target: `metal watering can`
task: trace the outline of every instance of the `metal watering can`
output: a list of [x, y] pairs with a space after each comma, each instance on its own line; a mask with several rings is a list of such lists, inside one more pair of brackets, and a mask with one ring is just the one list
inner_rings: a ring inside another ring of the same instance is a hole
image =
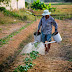
[[[46, 44], [53, 43], [57, 42], [58, 43], [62, 41], [62, 39], [59, 33], [57, 32], [56, 34], [55, 31], [52, 35], [52, 36], [54, 40], [54, 41], [44, 43]], [[36, 31], [34, 34], [34, 43], [39, 42], [41, 42], [41, 33], [39, 31], [39, 35]]]

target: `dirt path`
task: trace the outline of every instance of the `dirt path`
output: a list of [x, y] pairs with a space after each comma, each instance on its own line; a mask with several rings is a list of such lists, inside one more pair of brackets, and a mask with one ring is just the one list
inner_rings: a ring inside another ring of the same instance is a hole
[[17, 49], [22, 41], [23, 40], [25, 40], [32, 32], [32, 35], [34, 31], [37, 27], [37, 23], [38, 25], [39, 21], [38, 19], [37, 22], [35, 22], [23, 30], [15, 36], [13, 37], [11, 41], [9, 41], [9, 43], [0, 48], [0, 64], [4, 61], [5, 61], [7, 57], [8, 59], [8, 57], [13, 55], [16, 50], [17, 52]]
[[[54, 43], [51, 45], [51, 48], [49, 52], [47, 52], [49, 53], [43, 56], [44, 55], [39, 55], [41, 56], [32, 62], [35, 64], [36, 64], [33, 68], [28, 71], [29, 72], [72, 72], [72, 62], [67, 61], [71, 59], [72, 59], [72, 21], [71, 20], [59, 21], [61, 20], [56, 20], [58, 24], [58, 28], [60, 28], [58, 30], [61, 35], [63, 39], [63, 40], [60, 44]], [[5, 71], [8, 72], [12, 72], [14, 69], [15, 68], [19, 65], [23, 65], [25, 63], [23, 61], [26, 56], [20, 55], [18, 55], [18, 56], [15, 61], [14, 61], [12, 66], [11, 66], [9, 70]]]

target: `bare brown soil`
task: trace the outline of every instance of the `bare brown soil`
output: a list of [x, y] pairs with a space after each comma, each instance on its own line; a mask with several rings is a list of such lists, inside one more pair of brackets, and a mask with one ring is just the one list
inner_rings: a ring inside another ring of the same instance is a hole
[[13, 32], [16, 31], [22, 27], [25, 26], [26, 23], [17, 23], [19, 24], [15, 24], [5, 25], [0, 25], [1, 30], [0, 33], [0, 39], [7, 36]]
[[[72, 62], [67, 61], [71, 59], [72, 59], [72, 21], [70, 20], [63, 20], [65, 21], [60, 20], [56, 20], [56, 21], [58, 24], [58, 30], [61, 35], [63, 40], [62, 41], [60, 44], [54, 43], [51, 45], [51, 49], [49, 51], [46, 55], [39, 55], [41, 56], [32, 62], [35, 64], [36, 64], [33, 68], [28, 70], [28, 72], [72, 72]], [[18, 55], [17, 57], [10, 68], [6, 71], [4, 72], [13, 72], [14, 68], [15, 68], [19, 65], [24, 65], [24, 62], [23, 61], [26, 56], [27, 55], [22, 56], [24, 55]], [[27, 32], [26, 30], [26, 34], [30, 32], [33, 32], [32, 28], [31, 30]], [[36, 22], [35, 25], [33, 26], [36, 26]], [[17, 46], [15, 43], [16, 47], [17, 47]], [[32, 27], [31, 25], [30, 27]]]
[[34, 32], [35, 28], [36, 29], [39, 22], [39, 20], [36, 21], [38, 22], [35, 22], [20, 32], [20, 33], [13, 37], [11, 41], [9, 41], [9, 43], [4, 45], [4, 46], [0, 48], [0, 64], [4, 61], [5, 61], [7, 57], [8, 59], [8, 57], [13, 55], [16, 50], [17, 52], [17, 49], [22, 41], [26, 39], [30, 34]]

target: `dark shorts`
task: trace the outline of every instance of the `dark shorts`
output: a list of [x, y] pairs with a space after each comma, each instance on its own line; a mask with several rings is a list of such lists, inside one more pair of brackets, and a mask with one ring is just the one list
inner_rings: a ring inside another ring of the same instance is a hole
[[45, 41], [49, 41], [47, 42], [51, 41], [51, 34], [46, 34], [48, 35], [43, 34], [43, 32], [41, 32], [42, 34], [42, 42], [45, 43]]

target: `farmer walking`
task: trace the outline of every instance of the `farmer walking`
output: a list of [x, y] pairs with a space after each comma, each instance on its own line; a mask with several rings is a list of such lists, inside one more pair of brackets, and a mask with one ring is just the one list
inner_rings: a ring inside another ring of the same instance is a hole
[[[52, 25], [55, 26], [55, 32], [58, 32], [57, 28], [58, 28], [57, 24], [54, 19], [54, 18], [50, 16], [51, 12], [48, 11], [50, 10], [44, 10], [43, 15], [42, 13], [43, 16], [40, 21], [38, 27], [38, 34], [41, 26], [42, 39], [42, 41], [44, 44], [46, 40], [47, 41], [50, 42], [51, 40], [52, 29]], [[46, 48], [46, 43], [45, 45], [45, 51], [48, 52], [50, 48], [51, 44], [48, 44]]]

